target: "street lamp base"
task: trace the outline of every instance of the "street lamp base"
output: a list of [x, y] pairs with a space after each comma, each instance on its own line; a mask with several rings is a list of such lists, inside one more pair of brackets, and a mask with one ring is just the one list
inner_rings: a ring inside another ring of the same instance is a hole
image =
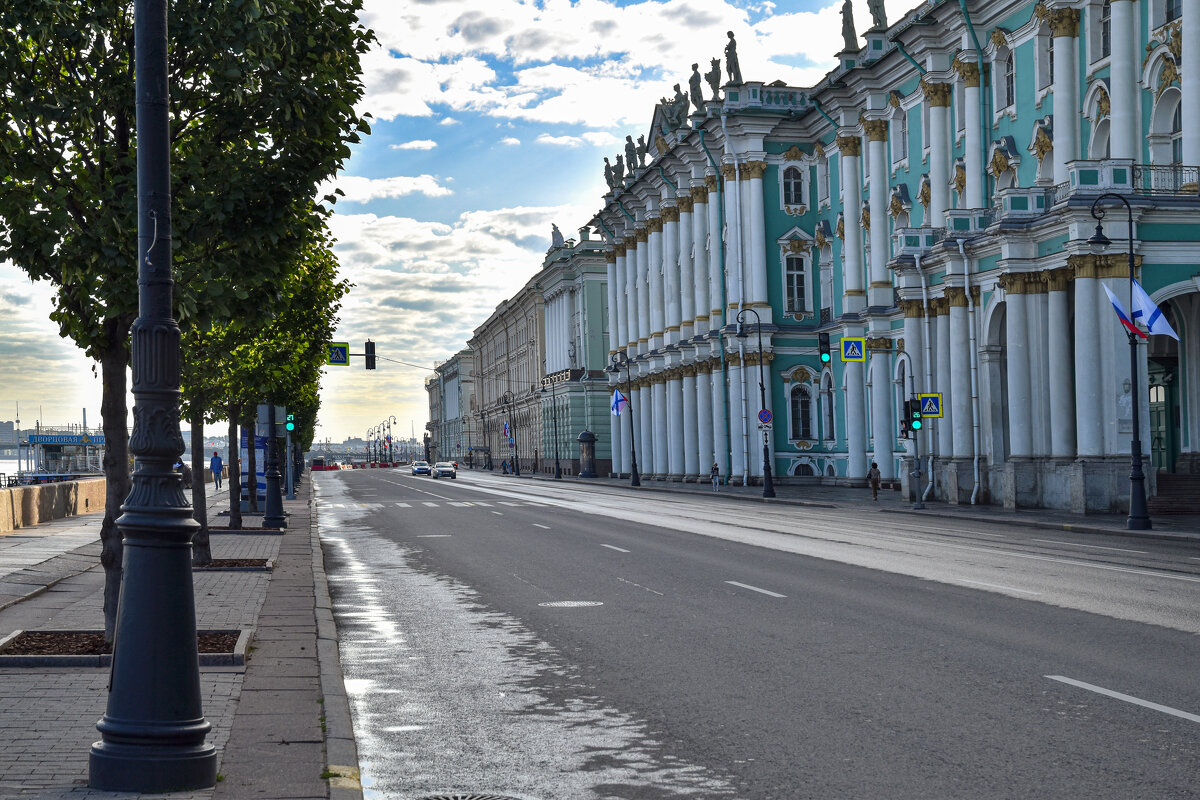
[[105, 791], [134, 792], [153, 794], [203, 789], [215, 786], [217, 761], [215, 748], [211, 745], [188, 747], [116, 744], [100, 741], [93, 744], [89, 759], [89, 788]]

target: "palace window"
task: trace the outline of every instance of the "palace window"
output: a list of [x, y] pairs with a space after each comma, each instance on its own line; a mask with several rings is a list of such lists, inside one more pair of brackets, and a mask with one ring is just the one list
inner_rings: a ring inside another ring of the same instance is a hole
[[831, 373], [826, 371], [822, 377], [821, 400], [823, 424], [822, 438], [826, 441], [833, 441], [835, 437], [834, 387]]
[[794, 440], [809, 440], [813, 439], [812, 410], [812, 397], [810, 388], [805, 385], [797, 385], [790, 392], [790, 438]]
[[802, 171], [795, 167], [787, 167], [783, 172], [782, 182], [783, 186], [783, 205], [788, 206], [799, 206], [804, 205]]
[[1171, 164], [1183, 164], [1182, 149], [1183, 144], [1182, 135], [1182, 101], [1177, 104], [1172, 117], [1170, 136], [1171, 136]]
[[784, 267], [785, 287], [785, 309], [786, 313], [800, 314], [809, 310], [809, 298], [807, 288], [808, 277], [807, 262], [803, 256], [793, 255], [786, 255]]
[[901, 107], [894, 111], [891, 121], [891, 130], [889, 136], [893, 164], [897, 164], [905, 160], [908, 154], [908, 120], [907, 111]]
[[829, 161], [827, 157], [823, 155], [818, 158], [816, 168], [818, 191], [818, 200], [821, 205], [828, 205], [830, 198], [830, 178]]
[[1101, 57], [1106, 57], [1111, 55], [1111, 5], [1109, 0], [1105, 0], [1100, 11], [1100, 33], [1099, 52]]
[[1182, 7], [1182, 0], [1166, 0], [1165, 5], [1165, 21], [1169, 22], [1174, 20], [1180, 18]]
[[1007, 107], [1015, 104], [1015, 56], [1011, 51], [1007, 53], [1003, 63], [1002, 90], [1002, 106]]

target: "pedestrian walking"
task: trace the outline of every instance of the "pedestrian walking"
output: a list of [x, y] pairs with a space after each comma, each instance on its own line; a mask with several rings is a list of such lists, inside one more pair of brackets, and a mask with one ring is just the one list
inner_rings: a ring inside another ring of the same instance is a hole
[[216, 450], [214, 451], [210, 463], [210, 470], [212, 474], [215, 489], [220, 490], [221, 488], [223, 468], [223, 461]]
[[713, 491], [718, 491], [720, 480], [720, 469], [718, 463], [714, 461], [710, 470], [711, 479]]
[[881, 473], [876, 462], [871, 462], [871, 467], [866, 475], [871, 488], [873, 496], [873, 500], [878, 501], [878, 494], [881, 483]]

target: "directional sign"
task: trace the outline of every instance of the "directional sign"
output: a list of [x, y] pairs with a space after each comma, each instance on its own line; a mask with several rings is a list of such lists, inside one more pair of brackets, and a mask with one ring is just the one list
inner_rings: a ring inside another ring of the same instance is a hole
[[942, 393], [917, 394], [922, 416], [926, 418], [943, 418], [943, 397]]
[[864, 362], [866, 358], [865, 338], [860, 338], [851, 337], [841, 339], [841, 360], [844, 362]]
[[772, 421], [772, 414], [770, 410], [766, 409], [762, 409], [758, 414], [758, 420], [765, 425], [769, 425]]
[[327, 357], [327, 365], [345, 366], [349, 366], [349, 346], [348, 342], [333, 342], [328, 344]]

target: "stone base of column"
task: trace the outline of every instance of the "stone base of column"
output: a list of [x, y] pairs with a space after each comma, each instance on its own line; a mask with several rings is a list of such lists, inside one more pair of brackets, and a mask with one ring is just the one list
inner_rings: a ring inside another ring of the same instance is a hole
[[[970, 504], [974, 488], [973, 459], [950, 459], [936, 462], [935, 467], [937, 474], [937, 497], [949, 504]], [[989, 489], [986, 461], [980, 460], [980, 484], [979, 493], [975, 500], [978, 505], [991, 503], [991, 493]]]
[[[1129, 509], [1131, 460], [1128, 455], [1122, 456], [1118, 455], [1101, 458], [1078, 458], [1064, 470], [1069, 476], [1069, 494], [1064, 505], [1052, 505], [1045, 503], [1049, 508], [1061, 508], [1076, 513], [1112, 513], [1127, 514]], [[1143, 467], [1147, 496], [1153, 496], [1156, 492], [1156, 473], [1148, 457], [1143, 458]], [[1045, 499], [1062, 503], [1062, 498], [1057, 496]]]
[[1003, 464], [1000, 470], [1000, 491], [1002, 504], [1005, 509], [1012, 510], [1019, 508], [1040, 507], [1042, 498], [1041, 464], [1029, 458], [1012, 458]]
[[699, 481], [698, 477], [694, 475], [686, 475], [681, 478], [682, 482], [687, 483], [695, 483]]

